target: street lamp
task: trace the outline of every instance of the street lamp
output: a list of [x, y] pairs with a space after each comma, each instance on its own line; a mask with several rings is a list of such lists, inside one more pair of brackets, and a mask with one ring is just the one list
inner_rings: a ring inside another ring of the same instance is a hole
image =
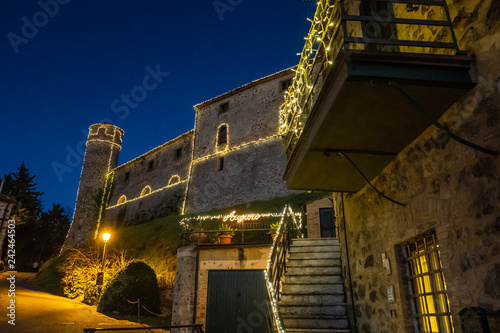
[[106, 248], [107, 241], [109, 240], [111, 235], [108, 233], [104, 233], [103, 232], [102, 237], [104, 241], [103, 259], [102, 264], [102, 271], [104, 271], [105, 260]]
[[103, 232], [102, 237], [104, 241], [104, 246], [102, 263], [100, 272], [97, 275], [96, 284], [98, 287], [98, 296], [100, 299], [102, 289], [104, 272], [105, 262], [105, 258], [107, 241], [109, 240], [111, 235], [108, 233], [104, 233]]

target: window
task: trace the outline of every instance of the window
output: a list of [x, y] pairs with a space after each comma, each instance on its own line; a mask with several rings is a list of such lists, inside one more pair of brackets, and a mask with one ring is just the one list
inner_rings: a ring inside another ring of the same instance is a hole
[[180, 177], [177, 175], [172, 175], [168, 183], [168, 186], [172, 186], [177, 184], [180, 183]]
[[125, 182], [128, 182], [130, 178], [130, 172], [126, 172], [125, 175]]
[[217, 170], [219, 171], [223, 171], [224, 167], [224, 156], [220, 157], [219, 157], [218, 161]]
[[225, 124], [223, 124], [219, 126], [217, 134], [217, 149], [218, 151], [223, 150], [225, 149], [228, 143], [228, 126]]
[[415, 324], [418, 328], [420, 333], [432, 333], [453, 332], [453, 328], [449, 302], [446, 287], [442, 264], [440, 257], [439, 245], [436, 243], [435, 234], [432, 234], [419, 237], [406, 244], [404, 249], [409, 271], [410, 280], [411, 280], [409, 287]]
[[125, 195], [122, 195], [119, 199], [117, 203], [118, 205], [126, 203], [127, 199]]
[[176, 149], [175, 155], [176, 159], [179, 159], [182, 155], [182, 148], [178, 148], [180, 149]]
[[142, 197], [143, 196], [149, 195], [151, 193], [151, 189], [150, 186], [146, 186], [142, 191], [140, 196]]
[[154, 168], [154, 159], [152, 162], [151, 160], [148, 164], [148, 172], [153, 170]]
[[229, 112], [229, 102], [225, 102], [227, 103], [220, 104], [219, 107], [219, 115], [227, 112], [228, 110]]
[[282, 92], [288, 90], [288, 89], [292, 84], [292, 79], [288, 79], [288, 80], [281, 81], [280, 84], [280, 91]]

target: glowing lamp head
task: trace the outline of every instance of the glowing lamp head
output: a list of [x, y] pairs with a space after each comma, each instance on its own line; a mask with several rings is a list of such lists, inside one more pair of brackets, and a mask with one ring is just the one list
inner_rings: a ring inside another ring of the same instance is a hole
[[103, 240], [106, 242], [109, 240], [110, 236], [110, 234], [108, 233], [103, 233], [102, 236]]

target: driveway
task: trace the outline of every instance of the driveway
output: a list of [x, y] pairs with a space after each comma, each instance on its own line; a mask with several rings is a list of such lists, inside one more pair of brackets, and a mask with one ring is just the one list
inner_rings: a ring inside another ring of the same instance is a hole
[[[82, 333], [84, 328], [138, 327], [147, 326], [124, 320], [118, 320], [96, 312], [96, 308], [77, 301], [54, 295], [40, 290], [33, 286], [27, 279], [34, 274], [26, 273], [17, 273], [15, 280], [15, 297], [12, 293], [11, 285], [8, 279], [10, 275], [6, 273], [0, 273], [0, 332], [5, 333], [15, 332], [24, 333]], [[15, 325], [8, 324], [12, 319], [7, 316], [11, 311], [15, 311]], [[152, 330], [130, 330], [120, 332], [152, 332]], [[11, 305], [11, 300], [15, 300], [15, 309], [7, 309]], [[166, 332], [162, 330], [155, 330], [154, 332]]]

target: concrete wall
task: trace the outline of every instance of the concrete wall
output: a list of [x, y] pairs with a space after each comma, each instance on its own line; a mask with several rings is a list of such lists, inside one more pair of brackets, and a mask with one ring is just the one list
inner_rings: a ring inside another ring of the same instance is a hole
[[[184, 200], [189, 173], [189, 167], [191, 162], [193, 131], [190, 131], [168, 142], [137, 158], [118, 167], [113, 171], [114, 183], [113, 193], [110, 200], [105, 219], [107, 223], [122, 225], [128, 225], [146, 222], [158, 217], [179, 214]], [[151, 187], [151, 194], [141, 197], [141, 193], [146, 186]], [[123, 195], [127, 198], [125, 203], [119, 205], [119, 201]], [[179, 148], [182, 156], [177, 156]]]
[[[193, 169], [187, 200], [187, 212], [198, 212], [256, 200], [265, 200], [289, 194], [282, 176], [286, 163], [286, 158], [282, 141], [278, 135], [279, 115], [279, 108], [283, 101], [284, 92], [281, 88], [281, 82], [292, 79], [293, 71], [287, 70], [249, 85], [210, 101], [198, 105], [196, 118]], [[228, 144], [218, 148], [216, 141], [220, 125], [226, 125], [228, 129]], [[224, 168], [220, 172], [218, 168], [220, 158], [224, 158]], [[228, 111], [220, 114], [220, 106], [227, 103]]]
[[[408, 205], [404, 208], [385, 200], [367, 187], [355, 194], [335, 194], [335, 207], [341, 231], [341, 242], [343, 250], [343, 267], [348, 294], [353, 296], [353, 309], [360, 332], [413, 332], [407, 285], [406, 265], [403, 261], [401, 245], [415, 237], [427, 232], [435, 232], [441, 255], [455, 332], [462, 333], [459, 312], [466, 307], [478, 306], [486, 309], [490, 314], [500, 310], [500, 178], [500, 158], [482, 153], [451, 140], [432, 126], [404, 150], [374, 181], [375, 186], [389, 196]], [[476, 62], [472, 74], [479, 85], [446, 113], [440, 121], [448, 126], [452, 131], [468, 140], [500, 152], [500, 95], [497, 80], [500, 76], [500, 4], [496, 1], [448, 1], [461, 48], [475, 54]], [[395, 303], [388, 303], [387, 297], [387, 286], [395, 286]], [[391, 270], [389, 274], [383, 265], [382, 253], [389, 259]], [[497, 324], [492, 316], [490, 320], [492, 332], [499, 330]], [[349, 275], [353, 278], [349, 284]]]
[[331, 208], [333, 204], [332, 205], [331, 197], [327, 197], [322, 199], [311, 202], [306, 205], [307, 230], [307, 234], [308, 238], [321, 238], [321, 232], [320, 219], [319, 208]]

